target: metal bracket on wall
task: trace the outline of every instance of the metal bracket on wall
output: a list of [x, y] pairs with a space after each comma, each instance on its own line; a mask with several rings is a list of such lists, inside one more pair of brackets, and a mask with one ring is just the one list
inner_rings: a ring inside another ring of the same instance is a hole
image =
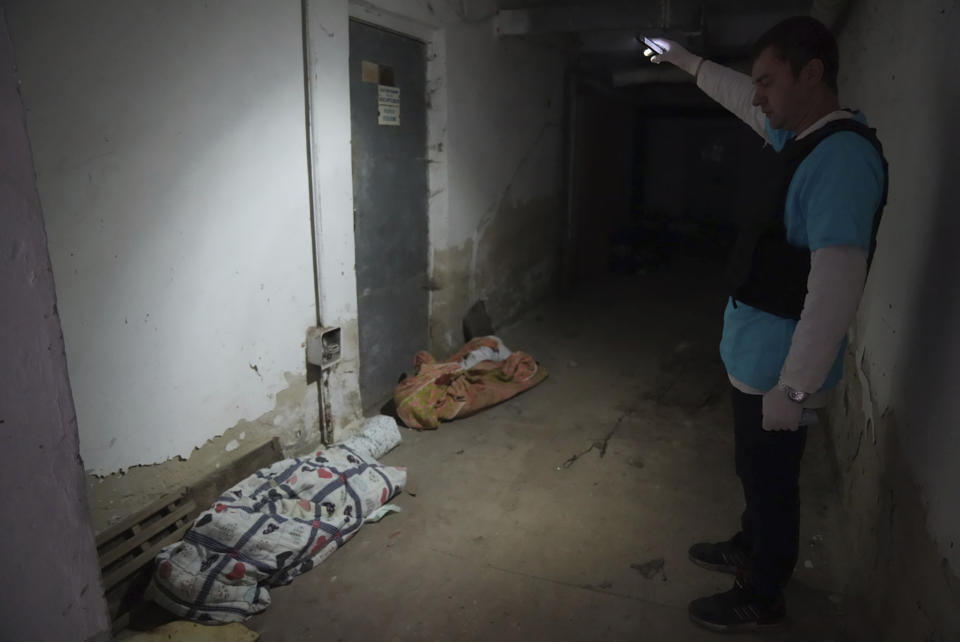
[[321, 441], [325, 444], [333, 443], [333, 408], [331, 403], [330, 384], [332, 367], [340, 362], [342, 354], [341, 331], [340, 327], [311, 327], [307, 329], [306, 346], [307, 363], [315, 368], [308, 368], [308, 381], [313, 381], [317, 383], [319, 396]]
[[341, 345], [341, 329], [337, 327], [312, 327], [307, 330], [306, 350], [308, 363], [319, 367], [324, 370], [328, 369], [340, 361], [342, 352]]

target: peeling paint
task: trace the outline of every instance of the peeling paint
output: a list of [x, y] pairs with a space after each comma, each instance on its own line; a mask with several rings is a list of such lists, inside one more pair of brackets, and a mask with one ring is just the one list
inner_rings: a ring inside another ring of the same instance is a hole
[[[860, 305], [844, 394], [850, 401], [846, 413], [841, 400], [834, 400], [830, 415], [838, 460], [855, 452], [856, 436], [864, 432], [860, 452], [842, 479], [852, 531], [850, 543], [866, 561], [852, 576], [860, 588], [869, 588], [865, 616], [883, 623], [885, 630], [878, 637], [863, 633], [864, 639], [956, 639], [960, 631], [960, 602], [939, 573], [943, 559], [954, 576], [960, 567], [960, 550], [950, 545], [960, 534], [957, 506], [960, 475], [955, 461], [960, 442], [955, 426], [960, 407], [956, 386], [960, 347], [956, 330], [960, 312], [960, 298], [955, 287], [958, 264], [956, 250], [960, 232], [955, 215], [960, 193], [951, 169], [957, 166], [957, 122], [953, 115], [960, 101], [956, 85], [939, 81], [960, 59], [953, 44], [960, 16], [943, 14], [943, 3], [883, 1], [853, 5], [840, 37], [842, 94], [848, 104], [863, 108], [880, 134], [890, 165], [890, 196], [878, 235], [878, 249]], [[911, 128], [898, 126], [915, 106], [914, 96], [923, 96], [928, 115]]]
[[187, 459], [177, 456], [159, 464], [136, 466], [108, 476], [87, 475], [87, 493], [94, 530], [99, 531], [138, 509], [151, 500], [182, 487], [194, 484], [215, 469], [229, 464], [258, 448], [275, 437], [279, 439], [284, 456], [295, 456], [311, 450], [320, 442], [319, 410], [316, 385], [307, 383], [304, 376], [289, 372], [283, 374], [289, 386], [276, 394], [276, 405], [273, 410], [251, 421], [243, 420], [195, 449]]
[[558, 282], [560, 261], [559, 251], [562, 220], [559, 199], [551, 197], [534, 198], [521, 203], [514, 203], [507, 194], [496, 215], [485, 222], [475, 244], [472, 239], [457, 247], [433, 251], [431, 283], [430, 334], [431, 349], [439, 354], [448, 354], [459, 348], [462, 340], [462, 317], [476, 300], [485, 300], [494, 326], [501, 326], [514, 320], [555, 289]]
[[340, 362], [324, 372], [328, 375], [321, 378], [323, 410], [328, 436], [331, 441], [340, 441], [356, 433], [362, 425], [363, 418], [358, 379], [359, 363], [359, 327], [357, 318], [340, 323], [342, 352]]
[[449, 354], [459, 348], [462, 341], [462, 318], [475, 300], [485, 300], [492, 322], [497, 327], [513, 321], [555, 289], [559, 280], [561, 224], [559, 197], [540, 197], [515, 204], [508, 191], [496, 215], [485, 220], [475, 242], [471, 239], [457, 247], [437, 250], [433, 253], [430, 333], [431, 349], [439, 354]]
[[509, 197], [504, 199], [493, 223], [486, 227], [476, 246], [475, 298], [486, 300], [488, 312], [496, 327], [514, 320], [555, 289], [559, 278], [562, 220], [560, 199], [553, 197], [541, 197], [514, 204]]
[[468, 240], [462, 246], [433, 251], [433, 265], [431, 279], [436, 288], [431, 293], [431, 309], [429, 334], [432, 352], [442, 355], [452, 354], [458, 348], [462, 335], [459, 329], [462, 318], [474, 300], [470, 285], [471, 266], [473, 259], [473, 240]]
[[[950, 639], [949, 634], [960, 630], [960, 596], [957, 570], [941, 552], [946, 542], [937, 542], [927, 529], [929, 508], [923, 499], [923, 492], [910, 469], [899, 435], [907, 434], [893, 411], [879, 412], [869, 394], [871, 380], [870, 367], [863, 367], [865, 351], [851, 348], [846, 355], [847, 376], [831, 399], [826, 422], [836, 461], [843, 463], [838, 470], [843, 505], [839, 519], [848, 549], [857, 551], [857, 555], [838, 560], [831, 572], [846, 583], [846, 592], [872, 606], [863, 611], [859, 624], [864, 639], [891, 640], [909, 639], [918, 631], [927, 640]], [[917, 610], [899, 608], [904, 604], [917, 604]], [[890, 618], [879, 617], [883, 613], [896, 614]]]

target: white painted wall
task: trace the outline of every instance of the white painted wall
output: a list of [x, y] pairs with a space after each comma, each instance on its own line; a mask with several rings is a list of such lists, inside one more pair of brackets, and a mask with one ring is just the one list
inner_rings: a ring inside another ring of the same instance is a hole
[[[308, 1], [315, 249], [312, 244], [300, 2], [213, 1], [203, 2], [52, 0], [43, 4], [13, 0], [7, 3], [11, 34], [19, 55], [23, 94], [47, 225], [77, 409], [83, 459], [89, 472], [101, 474], [184, 456], [241, 421], [262, 417], [275, 408], [277, 394], [305, 378], [304, 331], [317, 322], [343, 328], [343, 361], [322, 380], [335, 438], [343, 437], [358, 423], [360, 407], [356, 376], [358, 351], [351, 175], [347, 20], [350, 13], [428, 41], [430, 102], [430, 231], [433, 250], [457, 247], [497, 228], [496, 213], [507, 199], [518, 202], [559, 193], [559, 167], [562, 61], [557, 53], [517, 41], [498, 41], [493, 33], [493, 2], [431, 4], [427, 2], [320, 0]], [[490, 288], [490, 270], [481, 281], [460, 273], [449, 285], [458, 298], [444, 322], [456, 329], [467, 304]], [[278, 413], [278, 432], [317, 413], [314, 388], [300, 412]], [[313, 250], [319, 258], [319, 307], [314, 288]]]
[[[35, 157], [74, 388], [83, 457], [88, 470], [101, 474], [182, 455], [241, 420], [255, 418], [274, 408], [274, 395], [289, 386], [284, 373], [304, 376], [304, 330], [316, 322], [308, 190], [299, 2], [210, 1], [202, 2], [56, 0], [43, 3], [14, 0], [6, 4], [11, 33], [18, 55], [30, 135]], [[332, 306], [337, 319], [351, 317], [350, 296]], [[333, 177], [349, 187], [349, 170]], [[350, 272], [340, 261], [324, 267]]]
[[351, 125], [350, 115], [348, 6], [346, 0], [307, 0], [309, 67], [314, 212], [320, 318], [320, 325], [341, 328], [341, 363], [325, 373], [322, 384], [327, 418], [334, 440], [342, 439], [358, 427], [362, 408], [359, 390], [359, 335], [357, 308], [352, 180]]
[[[954, 42], [960, 30], [960, 9], [954, 4], [924, 0], [914, 3], [887, 0], [857, 4], [840, 41], [842, 103], [862, 108], [878, 131], [891, 165], [890, 195], [879, 236], [879, 246], [860, 309], [856, 331], [858, 377], [869, 399], [864, 409], [875, 427], [881, 414], [894, 413], [901, 434], [897, 435], [903, 457], [922, 493], [928, 516], [927, 529], [955, 573], [960, 573], [960, 475], [960, 431], [956, 430], [960, 409], [960, 265], [956, 248], [960, 247], [960, 185], [957, 181], [960, 96], [960, 87], [955, 78], [960, 56]], [[883, 435], [867, 434], [868, 446], [884, 453]]]
[[449, 29], [447, 46], [448, 72], [450, 223], [447, 238], [437, 240], [439, 247], [459, 245], [470, 239], [477, 240], [484, 226], [490, 224], [507, 196], [518, 204], [540, 196], [557, 195], [561, 164], [561, 134], [563, 106], [563, 62], [558, 52], [513, 38], [498, 40], [493, 34], [491, 22], [456, 24]]
[[83, 473], [78, 457], [78, 437], [52, 275], [22, 106], [18, 94], [13, 55], [3, 15], [0, 11], [0, 241], [0, 349], [4, 366], [0, 371], [0, 486], [5, 490], [0, 515], [3, 531], [0, 564], [8, 583], [0, 602], [1, 638], [8, 640], [109, 640], [109, 628], [95, 548], [84, 496]]
[[[472, 249], [466, 306], [483, 299], [496, 327], [514, 320], [558, 286], [560, 270], [560, 247], [565, 217], [561, 179], [564, 61], [559, 51], [518, 39], [493, 37], [491, 21], [455, 24], [447, 31], [449, 222], [448, 236], [435, 238], [436, 249], [461, 247], [468, 243]], [[468, 308], [453, 311], [446, 336], [460, 338], [461, 320]]]

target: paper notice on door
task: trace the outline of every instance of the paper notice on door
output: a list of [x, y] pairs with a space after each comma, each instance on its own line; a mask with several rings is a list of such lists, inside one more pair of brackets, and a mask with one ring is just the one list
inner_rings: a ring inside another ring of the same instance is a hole
[[400, 89], [392, 86], [378, 85], [378, 124], [388, 126], [400, 126]]
[[371, 83], [379, 83], [379, 64], [367, 61], [361, 61], [361, 78], [362, 82]]

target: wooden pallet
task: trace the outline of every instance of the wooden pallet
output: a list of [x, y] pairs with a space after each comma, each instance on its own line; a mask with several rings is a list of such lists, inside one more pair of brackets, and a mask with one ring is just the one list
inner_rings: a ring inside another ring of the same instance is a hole
[[96, 536], [96, 541], [104, 590], [107, 598], [114, 631], [124, 627], [128, 619], [130, 607], [138, 600], [148, 578], [145, 569], [163, 547], [179, 541], [190, 527], [197, 512], [195, 503], [184, 489], [160, 498], [117, 524], [106, 529]]

